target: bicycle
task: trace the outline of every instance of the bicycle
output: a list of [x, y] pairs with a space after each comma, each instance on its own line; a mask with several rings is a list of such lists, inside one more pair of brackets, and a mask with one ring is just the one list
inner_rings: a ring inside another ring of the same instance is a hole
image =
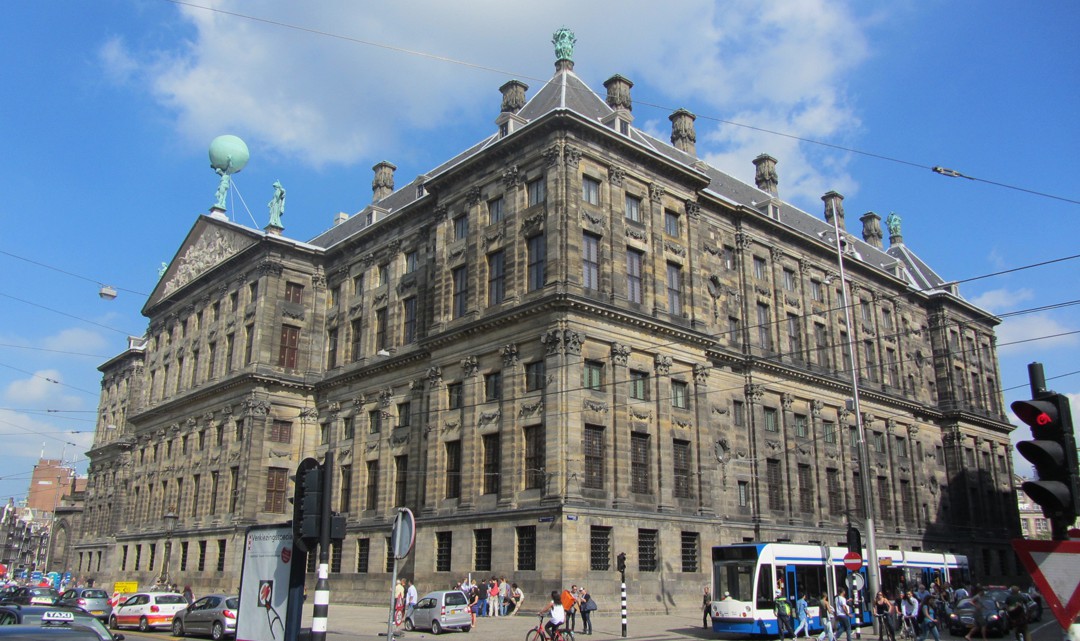
[[544, 627], [544, 615], [539, 613], [537, 626], [529, 630], [526, 634], [525, 641], [575, 641], [574, 634], [572, 631], [561, 628], [565, 623], [561, 624], [554, 632], [553, 638], [548, 636]]

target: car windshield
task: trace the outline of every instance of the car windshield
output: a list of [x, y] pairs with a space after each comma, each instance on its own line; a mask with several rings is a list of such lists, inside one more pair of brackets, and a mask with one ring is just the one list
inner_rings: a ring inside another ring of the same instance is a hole
[[156, 598], [156, 603], [161, 604], [186, 604], [186, 600], [182, 595], [176, 594], [167, 594], [165, 595], [158, 595]]
[[225, 604], [228, 609], [238, 609], [239, 603], [239, 597], [231, 597], [226, 600]]
[[107, 599], [108, 595], [105, 591], [101, 590], [85, 590], [82, 594], [83, 598], [92, 599]]

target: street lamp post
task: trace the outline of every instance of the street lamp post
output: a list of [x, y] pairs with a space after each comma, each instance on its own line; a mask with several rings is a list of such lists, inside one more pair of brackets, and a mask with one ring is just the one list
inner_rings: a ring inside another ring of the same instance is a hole
[[179, 517], [172, 509], [163, 516], [166, 537], [161, 578], [159, 582], [162, 585], [168, 585], [170, 579], [169, 574], [170, 560], [172, 548], [171, 541], [173, 533], [175, 530]]

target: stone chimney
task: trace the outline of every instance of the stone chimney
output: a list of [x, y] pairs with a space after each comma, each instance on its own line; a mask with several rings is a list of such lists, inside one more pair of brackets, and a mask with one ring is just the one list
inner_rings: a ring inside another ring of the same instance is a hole
[[880, 216], [871, 211], [860, 217], [860, 221], [863, 223], [862, 232], [863, 240], [870, 245], [879, 249], [883, 249], [882, 239], [883, 235], [880, 223]]
[[372, 167], [375, 173], [372, 184], [373, 196], [373, 202], [377, 202], [389, 196], [394, 190], [394, 173], [397, 167], [388, 161], [383, 161]]
[[623, 76], [616, 74], [603, 83], [607, 91], [606, 103], [614, 110], [624, 110], [628, 112], [632, 111], [632, 104], [630, 91], [633, 86], [633, 82]]
[[335, 227], [345, 222], [349, 219], [350, 215], [344, 212], [339, 212], [334, 218], [333, 225]]
[[756, 168], [755, 182], [758, 189], [769, 193], [774, 196], [778, 196], [778, 175], [776, 169], [777, 160], [767, 154], [762, 153], [753, 162]]
[[529, 86], [517, 80], [510, 80], [499, 88], [502, 95], [501, 113], [515, 113], [523, 107], [526, 101], [526, 92]]
[[840, 230], [846, 230], [842, 202], [844, 197], [836, 191], [829, 191], [821, 197], [825, 205], [824, 212], [825, 220], [832, 225], [835, 215], [836, 219], [836, 224]]
[[696, 157], [696, 134], [694, 124], [697, 116], [685, 109], [680, 108], [668, 117], [672, 124], [671, 141], [677, 149]]

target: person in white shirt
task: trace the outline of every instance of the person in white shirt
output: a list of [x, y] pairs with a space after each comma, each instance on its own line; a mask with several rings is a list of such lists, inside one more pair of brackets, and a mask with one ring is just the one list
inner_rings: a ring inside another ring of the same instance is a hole
[[551, 600], [547, 606], [539, 613], [540, 615], [549, 614], [550, 620], [543, 625], [549, 639], [554, 639], [555, 632], [565, 621], [565, 611], [562, 604], [559, 591], [551, 591]]
[[408, 587], [406, 591], [405, 599], [406, 617], [410, 617], [418, 600], [418, 592], [415, 586], [411, 580], [407, 580]]
[[846, 641], [851, 641], [851, 623], [850, 618], [851, 614], [851, 610], [846, 597], [846, 590], [842, 588], [839, 591], [835, 599], [835, 614], [837, 625], [837, 634], [841, 631], [845, 632], [846, 636]]

